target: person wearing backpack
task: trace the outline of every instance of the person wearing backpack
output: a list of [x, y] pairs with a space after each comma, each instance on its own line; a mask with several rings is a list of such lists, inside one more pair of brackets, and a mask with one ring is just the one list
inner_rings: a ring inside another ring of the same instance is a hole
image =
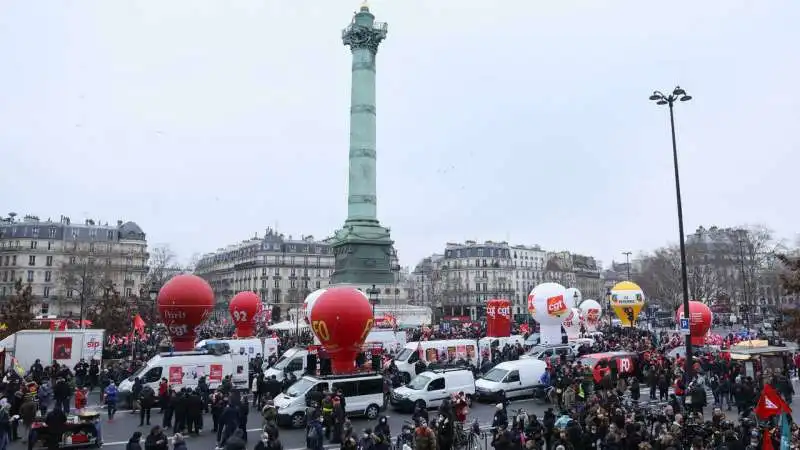
[[307, 425], [306, 432], [306, 447], [311, 450], [323, 450], [324, 442], [324, 432], [322, 423], [318, 414], [315, 414]]

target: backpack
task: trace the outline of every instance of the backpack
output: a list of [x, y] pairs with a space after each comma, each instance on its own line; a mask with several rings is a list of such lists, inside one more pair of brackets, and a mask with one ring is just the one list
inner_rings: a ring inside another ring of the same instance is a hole
[[308, 440], [310, 444], [314, 445], [319, 439], [319, 434], [314, 426], [310, 426], [308, 429], [307, 436], [307, 440]]

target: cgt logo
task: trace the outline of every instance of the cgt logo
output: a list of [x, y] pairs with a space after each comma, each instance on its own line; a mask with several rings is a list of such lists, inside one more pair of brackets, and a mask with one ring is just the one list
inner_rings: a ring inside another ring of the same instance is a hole
[[503, 307], [497, 308], [497, 314], [502, 317], [509, 319], [511, 315], [511, 311], [509, 306], [505, 306]]
[[550, 316], [560, 317], [565, 314], [568, 310], [563, 295], [558, 295], [558, 296], [547, 298], [547, 311]]
[[495, 318], [497, 313], [496, 308], [495, 306], [491, 306], [487, 307], [487, 315], [493, 319]]
[[588, 322], [593, 323], [599, 321], [600, 314], [600, 310], [595, 308], [592, 308], [587, 310], [587, 316]]

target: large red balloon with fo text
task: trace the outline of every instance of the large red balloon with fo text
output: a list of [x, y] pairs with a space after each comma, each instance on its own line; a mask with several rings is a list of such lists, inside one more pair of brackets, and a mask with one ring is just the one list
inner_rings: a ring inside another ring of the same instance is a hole
[[332, 369], [335, 374], [346, 374], [354, 371], [356, 356], [361, 350], [363, 344], [374, 323], [372, 308], [366, 296], [360, 291], [352, 287], [334, 287], [326, 289], [315, 302], [310, 316], [312, 330], [330, 356]]
[[259, 296], [251, 291], [242, 291], [234, 296], [229, 305], [229, 311], [236, 329], [236, 336], [240, 338], [253, 336], [255, 333], [255, 317], [261, 312], [262, 304]]
[[157, 299], [159, 312], [166, 327], [172, 339], [174, 350], [179, 351], [193, 351], [196, 334], [194, 329], [203, 322], [213, 308], [214, 302], [214, 294], [209, 284], [201, 278], [194, 275], [185, 274], [173, 277], [160, 289]]
[[[692, 345], [703, 345], [705, 341], [705, 337], [711, 326], [712, 322], [712, 313], [709, 307], [703, 303], [698, 301], [689, 301], [689, 326]], [[679, 323], [681, 318], [685, 317], [684, 312], [684, 307], [680, 306], [676, 311], [676, 315]]]

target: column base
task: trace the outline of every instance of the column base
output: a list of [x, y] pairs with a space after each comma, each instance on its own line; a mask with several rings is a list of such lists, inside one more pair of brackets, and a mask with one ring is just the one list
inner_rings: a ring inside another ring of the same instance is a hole
[[335, 263], [334, 270], [329, 284], [334, 285], [346, 284], [351, 285], [386, 285], [395, 283], [395, 273], [392, 269], [392, 262], [394, 251], [389, 229], [381, 226], [377, 220], [348, 220], [342, 229], [338, 230], [333, 238], [332, 246], [335, 256]]

